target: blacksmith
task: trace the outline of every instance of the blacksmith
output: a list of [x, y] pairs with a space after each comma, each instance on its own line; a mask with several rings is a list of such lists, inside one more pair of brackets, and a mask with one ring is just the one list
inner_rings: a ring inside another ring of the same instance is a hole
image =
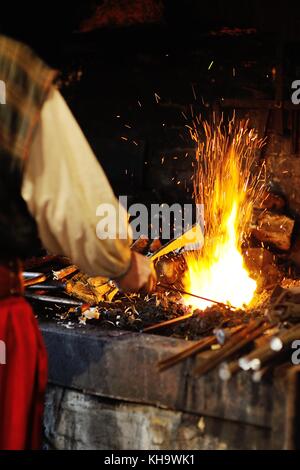
[[[28, 47], [4, 36], [0, 36], [0, 80], [2, 84], [2, 98], [0, 108], [0, 340], [5, 346], [5, 364], [0, 364], [0, 449], [38, 449], [41, 442], [41, 424], [44, 394], [47, 378], [47, 357], [42, 338], [31, 308], [24, 298], [21, 271], [21, 260], [31, 254], [41, 239], [43, 245], [49, 252], [66, 255], [85, 272], [91, 275], [101, 275], [115, 280], [123, 291], [150, 289], [154, 279], [152, 266], [146, 258], [129, 250], [131, 241], [127, 223], [127, 215], [117, 201], [105, 176], [81, 130], [61, 95], [55, 86], [56, 72], [50, 68]], [[97, 219], [96, 208], [100, 203], [108, 203], [114, 206], [123, 225], [118, 229], [128, 237], [100, 240], [96, 234]]]

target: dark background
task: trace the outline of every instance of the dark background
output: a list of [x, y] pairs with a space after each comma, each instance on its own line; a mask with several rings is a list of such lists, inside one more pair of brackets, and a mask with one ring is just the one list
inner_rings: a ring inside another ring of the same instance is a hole
[[249, 117], [261, 134], [269, 137], [269, 144], [264, 151], [264, 157], [275, 153], [280, 154], [287, 141], [286, 154], [298, 154], [298, 111], [267, 105], [267, 100], [273, 103], [290, 102], [290, 83], [300, 76], [300, 2], [224, 1], [205, 2], [198, 0], [177, 1], [173, 0], [118, 0], [65, 2], [54, 0], [36, 5], [32, 2], [12, 2], [1, 9], [0, 30], [31, 45], [49, 64], [61, 71], [61, 90], [64, 95], [118, 194], [126, 194], [143, 201], [173, 202], [179, 199], [188, 201], [191, 196], [191, 179], [193, 172], [194, 145], [189, 138], [186, 126], [197, 112], [209, 120], [214, 112], [232, 115], [234, 106], [225, 106], [226, 100], [240, 100], [237, 113]]

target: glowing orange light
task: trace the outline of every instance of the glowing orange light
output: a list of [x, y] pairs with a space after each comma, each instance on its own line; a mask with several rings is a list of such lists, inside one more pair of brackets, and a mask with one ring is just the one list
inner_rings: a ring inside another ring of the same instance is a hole
[[[204, 214], [205, 224], [204, 245], [201, 252], [186, 253], [186, 259], [188, 268], [184, 281], [184, 287], [186, 291], [238, 307], [248, 306], [254, 295], [256, 288], [256, 281], [252, 279], [244, 264], [242, 252], [242, 244], [246, 234], [246, 227], [251, 217], [253, 204], [263, 186], [262, 170], [257, 171], [256, 158], [256, 152], [263, 144], [253, 129], [248, 129], [248, 123], [236, 125], [233, 119], [227, 127], [221, 122], [218, 126], [211, 127], [207, 123], [203, 123], [204, 135], [203, 139], [195, 125], [191, 132], [192, 138], [197, 141], [197, 167], [194, 183], [194, 194], [196, 202], [204, 204]], [[184, 302], [197, 308], [204, 309], [210, 305], [208, 301], [196, 300], [187, 295]]]

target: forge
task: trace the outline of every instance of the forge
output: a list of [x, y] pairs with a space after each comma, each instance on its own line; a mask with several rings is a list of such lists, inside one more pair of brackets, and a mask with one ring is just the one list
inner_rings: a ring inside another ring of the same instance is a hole
[[[49, 31], [41, 20], [37, 33], [30, 33], [24, 4], [19, 13], [22, 25], [16, 27], [14, 10], [11, 22], [17, 34], [0, 29], [0, 73], [17, 55], [5, 52], [23, 40], [50, 66], [47, 95], [31, 68], [32, 53], [20, 46], [25, 55], [7, 81], [0, 75], [0, 118], [8, 105], [8, 118], [0, 121], [2, 167], [12, 176], [10, 154], [21, 162], [17, 185], [12, 186], [1, 166], [0, 202], [4, 201], [0, 219], [1, 230], [0, 301], [24, 295], [33, 308], [48, 351], [49, 370], [43, 426], [43, 447], [50, 450], [216, 450], [300, 450], [300, 187], [299, 20], [300, 8], [247, 0], [232, 6], [227, 2], [200, 2], [196, 0], [84, 0], [75, 8], [67, 7], [60, 25], [58, 18], [65, 6], [54, 0], [47, 10]], [[142, 286], [138, 284], [146, 273], [136, 268], [131, 292], [122, 292], [118, 286], [129, 276], [135, 259], [153, 273]], [[20, 228], [20, 254], [5, 252]], [[0, 336], [0, 366], [6, 365], [6, 345]], [[22, 197], [11, 203], [11, 193], [22, 180]], [[40, 91], [41, 97], [30, 117], [28, 96], [34, 100]], [[31, 121], [37, 125], [28, 139], [25, 131]], [[9, 289], [2, 287], [2, 263]], [[24, 102], [17, 103], [19, 94], [25, 94]], [[27, 229], [29, 243], [22, 248]], [[34, 92], [26, 88], [34, 80]], [[1, 34], [17, 39], [14, 44]], [[44, 69], [37, 57], [37, 70]]]
[[[247, 123], [230, 120], [227, 128], [221, 121], [215, 128], [205, 123], [203, 140], [197, 134], [196, 167], [194, 178], [194, 199], [208, 208], [204, 219], [204, 235], [198, 223], [181, 236], [167, 243], [142, 237], [133, 243], [132, 249], [153, 259], [157, 277], [157, 286], [153, 294], [122, 294], [113, 282], [101, 277], [88, 277], [67, 259], [56, 256], [29, 259], [25, 264], [27, 295], [38, 315], [50, 358], [49, 384], [45, 420], [45, 442], [50, 448], [169, 449], [265, 449], [296, 448], [298, 444], [297, 422], [298, 418], [299, 369], [296, 350], [292, 367], [292, 351], [298, 346], [300, 308], [299, 304], [300, 280], [286, 257], [275, 249], [291, 242], [294, 220], [285, 213], [285, 199], [267, 189], [264, 163], [259, 162], [257, 154], [263, 143]], [[91, 422], [94, 414], [100, 417], [100, 424]]]

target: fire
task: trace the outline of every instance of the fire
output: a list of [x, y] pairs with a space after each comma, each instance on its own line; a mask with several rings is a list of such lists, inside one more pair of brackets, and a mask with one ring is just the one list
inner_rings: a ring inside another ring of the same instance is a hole
[[[256, 288], [256, 281], [252, 279], [244, 264], [242, 252], [242, 245], [247, 236], [247, 225], [251, 217], [253, 205], [263, 186], [262, 168], [257, 172], [257, 151], [263, 144], [254, 130], [248, 128], [248, 122], [236, 124], [233, 119], [226, 127], [222, 122], [217, 126], [210, 126], [206, 123], [203, 124], [204, 135], [203, 139], [196, 125], [191, 131], [192, 138], [197, 141], [197, 165], [194, 181], [194, 192], [195, 202], [204, 204], [204, 218], [205, 222], [204, 245], [201, 252], [193, 252], [186, 255], [188, 269], [184, 281], [184, 287], [186, 291], [240, 308], [249, 305], [254, 296]], [[187, 295], [184, 300], [189, 305], [202, 310], [210, 306], [209, 302], [195, 299]]]

